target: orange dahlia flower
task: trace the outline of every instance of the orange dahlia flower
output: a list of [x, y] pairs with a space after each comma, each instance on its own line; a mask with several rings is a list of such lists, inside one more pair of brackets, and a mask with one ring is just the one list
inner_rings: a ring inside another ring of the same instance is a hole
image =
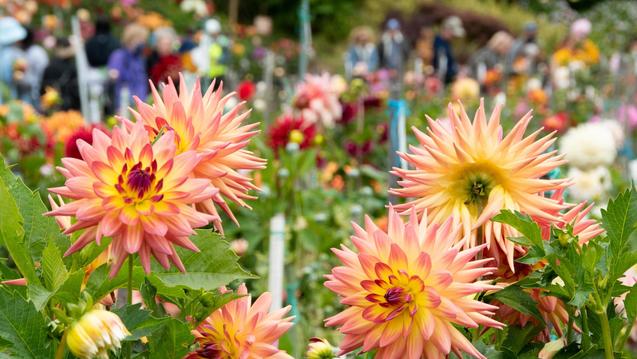
[[[166, 130], [173, 130], [178, 154], [188, 151], [194, 151], [201, 156], [201, 160], [194, 169], [192, 176], [208, 180], [220, 191], [211, 198], [207, 198], [196, 204], [198, 209], [215, 216], [213, 222], [216, 229], [223, 234], [222, 224], [215, 205], [221, 207], [234, 222], [238, 224], [225, 199], [229, 200], [245, 207], [249, 207], [244, 200], [256, 198], [246, 193], [250, 190], [258, 189], [252, 182], [252, 178], [240, 172], [265, 168], [265, 161], [245, 149], [251, 137], [257, 134], [258, 123], [242, 124], [251, 111], [241, 112], [243, 102], [225, 112], [224, 108], [235, 93], [221, 97], [222, 85], [215, 92], [213, 83], [202, 97], [200, 86], [198, 81], [190, 93], [187, 89], [185, 80], [181, 74], [179, 94], [171, 78], [164, 88], [162, 97], [150, 82], [154, 105], [148, 105], [136, 97], [137, 111], [132, 111], [138, 122], [142, 122], [150, 134], [151, 139]], [[130, 126], [129, 121], [123, 121]]]
[[128, 254], [138, 253], [145, 272], [150, 272], [150, 255], [154, 256], [163, 267], [168, 268], [171, 260], [181, 271], [186, 271], [173, 246], [178, 245], [194, 251], [199, 250], [187, 237], [194, 233], [193, 228], [207, 225], [214, 217], [198, 211], [191, 205], [210, 198], [218, 192], [207, 180], [190, 178], [190, 174], [201, 158], [191, 150], [176, 155], [175, 135], [171, 130], [165, 133], [152, 144], [141, 121], [129, 129], [114, 127], [111, 138], [98, 129], [93, 129], [93, 144], [78, 139], [78, 146], [82, 159], [62, 158], [63, 167], [57, 169], [67, 178], [64, 186], [50, 189], [50, 191], [74, 200], [48, 212], [50, 216], [75, 216], [76, 222], [65, 230], [65, 235], [84, 229], [78, 239], [70, 246], [65, 255], [70, 255], [94, 241], [99, 244], [103, 236], [110, 236], [112, 240], [110, 247], [113, 264], [110, 275], [115, 276]]
[[[187, 355], [185, 359], [222, 358], [239, 358], [254, 359], [258, 358], [271, 359], [293, 359], [289, 355], [275, 346], [275, 342], [292, 326], [293, 317], [283, 318], [290, 310], [289, 306], [270, 313], [271, 295], [267, 292], [263, 294], [251, 305], [251, 299], [244, 284], [241, 285], [236, 292], [243, 297], [230, 302], [214, 312], [199, 325], [193, 333], [200, 348]], [[226, 288], [222, 288], [222, 292], [227, 292]]]
[[565, 179], [550, 180], [541, 178], [547, 173], [565, 162], [555, 151], [546, 152], [555, 140], [552, 133], [536, 141], [541, 129], [524, 138], [524, 133], [531, 119], [531, 114], [527, 113], [507, 135], [503, 136], [500, 120], [500, 106], [496, 107], [488, 122], [482, 101], [472, 122], [460, 103], [458, 113], [449, 104], [448, 115], [452, 125], [450, 130], [428, 117], [429, 125], [426, 133], [413, 129], [421, 146], [410, 146], [411, 153], [398, 154], [415, 169], [395, 168], [392, 173], [402, 178], [398, 183], [403, 187], [390, 190], [393, 195], [416, 198], [396, 208], [407, 212], [413, 205], [420, 214], [427, 208], [433, 223], [442, 223], [450, 217], [462, 224], [464, 246], [471, 248], [485, 242], [493, 258], [499, 259], [498, 251], [503, 252], [509, 265], [513, 270], [515, 253], [525, 250], [507, 239], [519, 235], [513, 228], [490, 220], [503, 209], [517, 211], [552, 222], [557, 221], [555, 213], [565, 207], [554, 199], [544, 197], [543, 192], [563, 188], [569, 184]]
[[411, 211], [410, 219], [405, 224], [395, 210], [390, 207], [388, 232], [381, 231], [368, 216], [364, 228], [354, 225], [355, 235], [351, 238], [357, 253], [344, 246], [332, 250], [344, 265], [333, 269], [324, 286], [341, 296], [341, 303], [349, 307], [326, 321], [327, 326], [338, 326], [345, 337], [341, 345], [341, 355], [360, 347], [365, 352], [376, 349], [376, 358], [444, 358], [452, 351], [460, 357], [465, 352], [477, 358], [485, 358], [454, 325], [475, 328], [480, 324], [491, 327], [501, 328], [502, 324], [490, 318], [498, 307], [472, 299], [476, 293], [499, 288], [475, 280], [496, 268], [485, 266], [491, 259], [472, 260], [484, 245], [462, 250], [462, 244], [457, 242], [461, 228], [456, 222], [450, 219], [439, 225], [428, 222], [427, 213], [419, 221], [415, 210]]

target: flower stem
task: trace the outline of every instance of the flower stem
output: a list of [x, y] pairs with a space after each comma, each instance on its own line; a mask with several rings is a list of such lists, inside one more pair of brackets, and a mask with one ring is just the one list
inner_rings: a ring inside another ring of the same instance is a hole
[[[133, 279], [133, 265], [134, 263], [133, 258], [133, 254], [129, 254], [128, 259], [128, 272], [127, 295], [127, 304], [132, 306]], [[125, 358], [130, 359], [132, 355], [132, 342], [125, 342]]]
[[132, 305], [132, 301], [133, 281], [133, 256], [131, 253], [128, 258], [128, 273], [127, 294], [127, 303], [128, 305]]
[[603, 343], [604, 347], [605, 359], [614, 359], [614, 354], [610, 327], [608, 317], [606, 311], [601, 307], [597, 314], [600, 316], [601, 322], [602, 335]]
[[60, 342], [58, 345], [55, 355], [54, 359], [62, 359], [64, 358], [66, 343], [66, 339], [68, 331], [65, 331], [61, 339], [60, 338]]

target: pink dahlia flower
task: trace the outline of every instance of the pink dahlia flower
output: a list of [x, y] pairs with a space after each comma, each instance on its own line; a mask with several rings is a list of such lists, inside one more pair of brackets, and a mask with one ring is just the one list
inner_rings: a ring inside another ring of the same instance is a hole
[[[251, 297], [247, 292], [246, 286], [242, 283], [237, 292], [242, 297], [230, 302], [214, 312], [207, 318], [193, 331], [199, 348], [187, 355], [185, 359], [224, 358], [236, 358], [293, 359], [288, 354], [278, 349], [275, 343], [292, 325], [293, 317], [284, 317], [290, 310], [289, 306], [270, 313], [271, 297], [267, 292], [263, 294], [251, 305]], [[227, 292], [224, 287], [221, 292]]]
[[[255, 170], [265, 168], [265, 161], [245, 149], [252, 137], [258, 133], [258, 123], [243, 124], [251, 111], [241, 112], [243, 102], [226, 111], [224, 109], [235, 94], [232, 93], [222, 97], [222, 85], [215, 92], [213, 83], [202, 97], [199, 81], [190, 92], [186, 87], [186, 82], [180, 74], [180, 87], [179, 92], [171, 79], [164, 88], [162, 97], [151, 82], [153, 105], [149, 105], [136, 98], [137, 108], [133, 113], [137, 121], [144, 124], [150, 135], [151, 140], [164, 131], [173, 130], [177, 154], [193, 150], [202, 158], [193, 169], [192, 177], [209, 180], [218, 191], [212, 198], [205, 198], [196, 205], [198, 209], [215, 216], [213, 222], [216, 229], [223, 234], [223, 228], [216, 206], [220, 207], [234, 222], [239, 224], [226, 202], [228, 200], [249, 208], [245, 199], [255, 199], [248, 192], [257, 188], [245, 171]], [[129, 125], [128, 120], [122, 120]]]
[[76, 141], [82, 159], [62, 158], [62, 166], [57, 169], [67, 178], [64, 186], [49, 190], [74, 201], [57, 205], [47, 215], [59, 217], [75, 217], [75, 223], [63, 231], [66, 235], [83, 229], [78, 239], [70, 246], [65, 255], [70, 255], [92, 242], [99, 244], [104, 236], [110, 236], [112, 240], [110, 247], [113, 263], [110, 274], [114, 277], [128, 255], [138, 253], [145, 272], [150, 272], [150, 256], [154, 256], [163, 267], [168, 268], [171, 262], [182, 271], [186, 271], [173, 246], [177, 245], [195, 251], [199, 249], [187, 238], [194, 233], [193, 228], [206, 226], [215, 217], [195, 210], [193, 204], [209, 199], [218, 192], [208, 180], [189, 177], [195, 167], [201, 158], [194, 150], [176, 154], [175, 133], [168, 130], [152, 144], [141, 121], [129, 129], [114, 127], [111, 137], [95, 128], [92, 135], [93, 143], [89, 144], [83, 140]]
[[426, 213], [419, 222], [416, 210], [412, 210], [408, 222], [404, 224], [399, 214], [390, 207], [388, 231], [382, 231], [367, 216], [364, 229], [354, 224], [355, 235], [351, 237], [357, 252], [344, 247], [332, 250], [344, 265], [333, 269], [325, 286], [340, 296], [340, 302], [349, 307], [340, 313], [326, 320], [327, 326], [338, 326], [345, 337], [340, 347], [342, 355], [361, 347], [364, 352], [376, 349], [376, 358], [382, 359], [401, 358], [414, 359], [425, 358], [444, 358], [452, 351], [462, 358], [462, 351], [478, 358], [485, 358], [455, 326], [475, 328], [480, 325], [501, 328], [502, 324], [489, 317], [499, 308], [473, 299], [478, 292], [500, 288], [476, 280], [496, 269], [487, 265], [492, 259], [472, 260], [485, 245], [478, 246], [464, 250], [457, 240], [460, 236], [461, 227], [450, 218], [442, 224], [429, 224]]

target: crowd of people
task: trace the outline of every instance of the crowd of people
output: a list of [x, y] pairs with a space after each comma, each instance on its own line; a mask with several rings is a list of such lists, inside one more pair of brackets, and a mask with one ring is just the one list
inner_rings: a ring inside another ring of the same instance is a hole
[[[88, 101], [98, 108], [98, 115], [90, 116], [92, 122], [97, 122], [106, 115], [119, 113], [129, 107], [135, 96], [145, 100], [149, 93], [149, 79], [157, 86], [171, 79], [176, 82], [181, 71], [189, 82], [200, 76], [208, 84], [214, 79], [224, 79], [232, 66], [231, 39], [223, 33], [221, 23], [213, 18], [203, 21], [203, 26], [198, 35], [177, 33], [173, 28], [165, 25], [150, 29], [136, 22], [125, 25], [121, 32], [121, 37], [115, 36], [108, 17], [100, 17], [85, 26], [91, 30], [82, 32], [80, 36], [59, 37], [47, 45], [48, 51], [37, 41], [33, 30], [25, 27], [12, 17], [0, 18], [0, 47], [0, 78], [1, 82], [0, 103], [19, 98], [39, 110], [45, 110], [41, 97], [49, 91], [55, 91], [61, 100], [58, 109], [81, 109], [81, 90], [78, 79], [82, 71], [85, 81]], [[392, 82], [394, 93], [399, 94], [405, 73], [415, 73], [418, 79], [435, 78], [440, 82], [439, 91], [456, 80], [467, 77], [477, 80], [483, 91], [496, 87], [502, 89], [510, 80], [522, 75], [539, 77], [546, 88], [559, 80], [559, 67], [569, 67], [572, 61], [588, 66], [600, 63], [599, 49], [589, 38], [591, 23], [584, 18], [573, 22], [569, 33], [552, 55], [547, 56], [538, 44], [538, 24], [531, 22], [525, 24], [522, 32], [516, 37], [508, 31], [497, 31], [484, 46], [476, 50], [468, 57], [459, 58], [454, 47], [457, 39], [468, 35], [459, 16], [449, 16], [437, 26], [422, 27], [416, 39], [409, 39], [403, 32], [401, 22], [393, 17], [385, 21], [382, 33], [378, 37], [370, 26], [354, 27], [351, 36], [351, 42], [345, 54], [344, 73], [346, 78], [365, 77], [380, 70], [385, 70], [400, 81]]]
[[538, 26], [534, 21], [524, 24], [523, 31], [516, 37], [508, 31], [499, 31], [493, 34], [487, 43], [473, 52], [471, 56], [460, 62], [453, 46], [455, 39], [462, 38], [467, 35], [461, 19], [456, 16], [450, 16], [443, 20], [436, 32], [433, 27], [423, 27], [417, 39], [410, 42], [401, 30], [401, 24], [397, 19], [391, 18], [385, 23], [385, 27], [377, 42], [372, 28], [365, 26], [355, 28], [351, 35], [351, 42], [345, 57], [345, 73], [348, 78], [366, 75], [382, 69], [387, 70], [396, 78], [401, 80], [408, 69], [412, 69], [420, 78], [434, 77], [447, 85], [459, 78], [469, 77], [478, 81], [483, 89], [504, 84], [509, 80], [521, 75], [526, 77], [533, 76], [544, 78], [546, 83], [550, 83], [552, 74], [558, 67], [567, 66], [572, 60], [579, 61], [583, 66], [597, 65], [601, 58], [596, 44], [589, 39], [592, 27], [589, 20], [582, 18], [572, 23], [568, 34], [559, 45], [553, 54], [545, 54], [538, 43]]
[[56, 37], [48, 52], [35, 41], [33, 29], [24, 27], [12, 17], [0, 18], [0, 72], [0, 81], [3, 87], [0, 97], [0, 103], [15, 99], [22, 100], [39, 110], [43, 110], [41, 98], [48, 91], [55, 91], [60, 97], [59, 109], [65, 110], [74, 109], [79, 110], [81, 106], [78, 72], [84, 70], [90, 98], [99, 99], [100, 113], [112, 114], [128, 107], [135, 96], [145, 100], [149, 93], [149, 78], [156, 87], [170, 79], [178, 83], [179, 72], [201, 77], [209, 82], [214, 78], [224, 79], [229, 59], [228, 38], [221, 33], [222, 27], [218, 20], [210, 19], [205, 22], [202, 36], [196, 44], [190, 36], [181, 37], [172, 27], [164, 26], [151, 30], [138, 23], [130, 23], [123, 28], [120, 39], [113, 34], [110, 18], [101, 17], [91, 24], [91, 35], [79, 41], [73, 37]]

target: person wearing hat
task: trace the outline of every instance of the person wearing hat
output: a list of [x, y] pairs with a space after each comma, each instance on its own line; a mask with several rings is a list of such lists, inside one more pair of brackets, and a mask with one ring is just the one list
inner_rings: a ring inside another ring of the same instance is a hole
[[374, 42], [374, 35], [372, 29], [367, 26], [362, 26], [354, 29], [351, 36], [352, 42], [346, 54], [345, 63], [345, 69], [346, 77], [350, 78], [354, 76], [362, 76], [377, 70], [379, 61], [377, 48]]
[[489, 82], [498, 79], [493, 79], [493, 73], [500, 79], [505, 63], [506, 59], [514, 40], [512, 36], [505, 31], [497, 31], [490, 39], [487, 44], [476, 52], [469, 61], [473, 77], [476, 78], [481, 85], [485, 85]]
[[[0, 85], [5, 85], [0, 87], [0, 104], [12, 99], [17, 98], [18, 94], [18, 90], [14, 76], [14, 65], [19, 61], [25, 57], [24, 51], [18, 46], [19, 42], [26, 38], [27, 32], [25, 28], [21, 26], [19, 22], [14, 17], [1, 17], [0, 22]], [[5, 86], [7, 88], [1, 88]]]
[[397, 78], [402, 79], [402, 74], [404, 70], [404, 66], [409, 54], [409, 47], [407, 41], [401, 32], [400, 23], [397, 19], [392, 18], [387, 21], [385, 30], [381, 37], [378, 49], [380, 63], [380, 67], [391, 71]]
[[447, 84], [453, 81], [458, 72], [458, 68], [452, 48], [451, 40], [454, 38], [464, 37], [465, 33], [461, 19], [456, 16], [450, 16], [443, 21], [439, 34], [436, 35], [433, 45], [433, 66], [440, 79]]

